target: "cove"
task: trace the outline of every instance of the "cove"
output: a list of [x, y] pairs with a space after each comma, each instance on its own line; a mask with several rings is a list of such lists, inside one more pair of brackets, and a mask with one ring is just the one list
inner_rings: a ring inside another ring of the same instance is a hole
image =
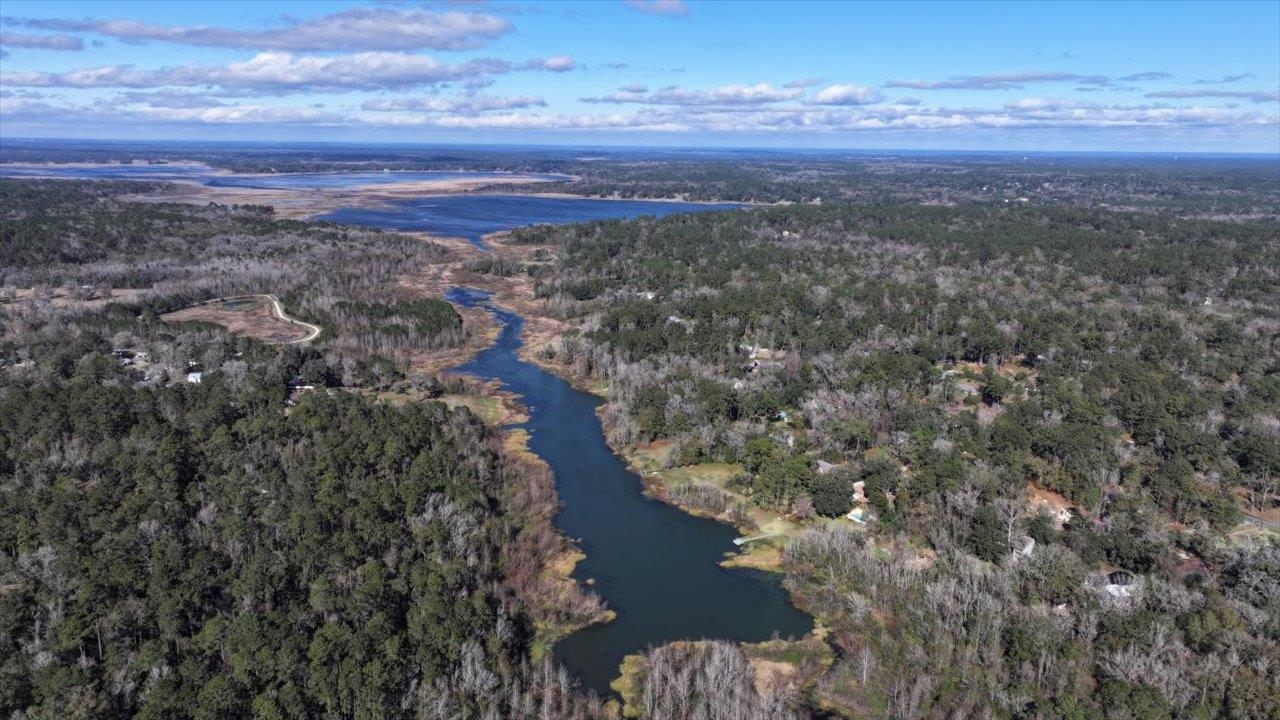
[[485, 249], [481, 238], [488, 234], [536, 224], [564, 224], [593, 220], [628, 219], [643, 215], [659, 217], [674, 213], [701, 212], [742, 208], [740, 203], [697, 203], [628, 199], [599, 199], [535, 195], [469, 193], [465, 194], [431, 195], [388, 202], [385, 207], [348, 207], [320, 216], [316, 219], [387, 229], [421, 231], [440, 236], [465, 239], [480, 249]]
[[453, 288], [445, 297], [461, 306], [486, 308], [502, 326], [496, 343], [453, 371], [501, 382], [503, 388], [519, 395], [528, 409], [529, 421], [519, 426], [529, 432], [529, 448], [551, 466], [562, 506], [555, 523], [565, 535], [578, 540], [587, 557], [575, 568], [575, 580], [594, 580], [594, 588], [617, 614], [615, 621], [581, 630], [557, 643], [552, 655], [588, 688], [606, 696], [625, 655], [674, 640], [703, 638], [753, 642], [766, 640], [774, 635], [800, 637], [813, 628], [811, 619], [792, 605], [777, 575], [755, 570], [721, 568], [718, 563], [734, 546], [735, 528], [710, 519], [696, 517], [644, 495], [641, 481], [607, 445], [596, 410], [602, 399], [577, 390], [561, 378], [519, 358], [523, 317], [490, 304], [487, 293], [469, 288]]

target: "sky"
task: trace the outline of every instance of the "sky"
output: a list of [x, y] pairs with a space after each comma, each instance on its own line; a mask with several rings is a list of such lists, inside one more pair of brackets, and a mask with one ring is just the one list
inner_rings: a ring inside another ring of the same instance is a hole
[[1280, 152], [1280, 2], [1014, 3], [701, 2], [697, 0], [597, 0], [593, 2], [236, 2], [99, 2], [6, 0], [0, 8], [0, 139], [38, 137], [125, 139], [319, 141], [1024, 151]]

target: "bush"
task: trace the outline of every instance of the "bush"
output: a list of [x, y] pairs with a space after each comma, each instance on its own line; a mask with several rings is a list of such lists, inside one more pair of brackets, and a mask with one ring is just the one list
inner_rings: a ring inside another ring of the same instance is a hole
[[853, 504], [853, 492], [852, 483], [845, 477], [838, 475], [824, 475], [818, 477], [813, 481], [811, 491], [813, 506], [817, 513], [825, 517], [838, 517], [849, 512]]

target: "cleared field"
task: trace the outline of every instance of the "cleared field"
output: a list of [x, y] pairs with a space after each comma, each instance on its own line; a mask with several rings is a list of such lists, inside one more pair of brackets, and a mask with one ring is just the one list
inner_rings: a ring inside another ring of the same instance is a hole
[[264, 342], [279, 344], [299, 342], [313, 334], [308, 327], [292, 323], [278, 317], [270, 299], [265, 297], [230, 299], [196, 306], [163, 315], [163, 321], [175, 323], [193, 321], [209, 322], [223, 326], [230, 332], [254, 338]]

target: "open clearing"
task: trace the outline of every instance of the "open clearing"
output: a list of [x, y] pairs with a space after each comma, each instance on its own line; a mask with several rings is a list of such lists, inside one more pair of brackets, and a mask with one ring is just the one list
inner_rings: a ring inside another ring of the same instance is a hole
[[221, 325], [231, 332], [274, 344], [286, 344], [299, 343], [313, 339], [321, 332], [318, 326], [294, 320], [285, 316], [277, 301], [270, 296], [262, 295], [220, 299], [163, 315], [162, 320], [175, 323], [193, 321], [207, 322]]

